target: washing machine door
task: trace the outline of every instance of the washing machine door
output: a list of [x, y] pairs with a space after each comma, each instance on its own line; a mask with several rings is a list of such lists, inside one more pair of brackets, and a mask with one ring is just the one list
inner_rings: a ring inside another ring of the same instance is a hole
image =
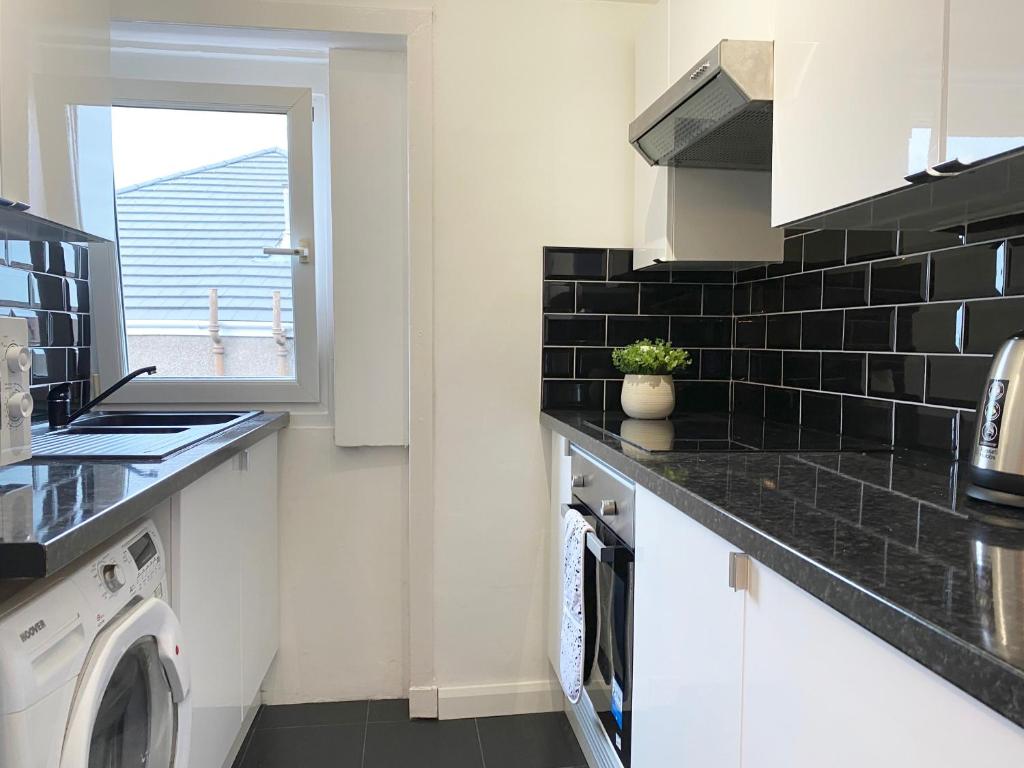
[[180, 625], [168, 605], [157, 598], [149, 598], [133, 604], [97, 636], [78, 685], [61, 755], [60, 768], [187, 768], [191, 719], [189, 668], [184, 657]]

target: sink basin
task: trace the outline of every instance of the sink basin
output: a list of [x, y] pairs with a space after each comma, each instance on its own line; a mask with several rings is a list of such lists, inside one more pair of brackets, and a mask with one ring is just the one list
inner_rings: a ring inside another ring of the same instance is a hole
[[81, 417], [65, 429], [34, 431], [32, 442], [33, 456], [86, 460], [116, 460], [149, 461], [158, 460], [263, 412], [261, 411], [242, 412], [98, 412]]

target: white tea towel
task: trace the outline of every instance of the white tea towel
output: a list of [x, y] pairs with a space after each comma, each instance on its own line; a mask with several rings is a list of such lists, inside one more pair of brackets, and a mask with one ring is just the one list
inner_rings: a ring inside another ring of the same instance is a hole
[[563, 580], [563, 599], [560, 638], [560, 679], [564, 692], [572, 703], [576, 703], [581, 696], [585, 648], [584, 583], [584, 557], [587, 533], [593, 531], [592, 527], [576, 510], [568, 509], [564, 517], [563, 526], [562, 572]]

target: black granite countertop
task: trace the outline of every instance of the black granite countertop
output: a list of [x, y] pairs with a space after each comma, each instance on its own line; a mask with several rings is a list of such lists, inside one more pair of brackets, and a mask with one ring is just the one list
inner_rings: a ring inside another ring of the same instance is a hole
[[676, 507], [740, 549], [1017, 724], [1024, 727], [1024, 513], [966, 498], [966, 466], [937, 457], [906, 452], [833, 452], [645, 453], [586, 423], [601, 414], [573, 412], [541, 412], [541, 424], [561, 434]]
[[288, 425], [289, 414], [263, 412], [157, 461], [134, 462], [110, 460], [97, 461], [37, 459], [0, 468], [0, 579], [49, 576], [141, 518], [154, 507], [234, 455]]

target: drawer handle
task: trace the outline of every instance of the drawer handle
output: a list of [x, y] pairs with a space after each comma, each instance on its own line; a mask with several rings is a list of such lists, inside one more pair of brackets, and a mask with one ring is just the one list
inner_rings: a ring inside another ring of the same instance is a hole
[[729, 576], [728, 580], [729, 586], [734, 592], [745, 591], [749, 588], [749, 555], [739, 552], [729, 552]]

